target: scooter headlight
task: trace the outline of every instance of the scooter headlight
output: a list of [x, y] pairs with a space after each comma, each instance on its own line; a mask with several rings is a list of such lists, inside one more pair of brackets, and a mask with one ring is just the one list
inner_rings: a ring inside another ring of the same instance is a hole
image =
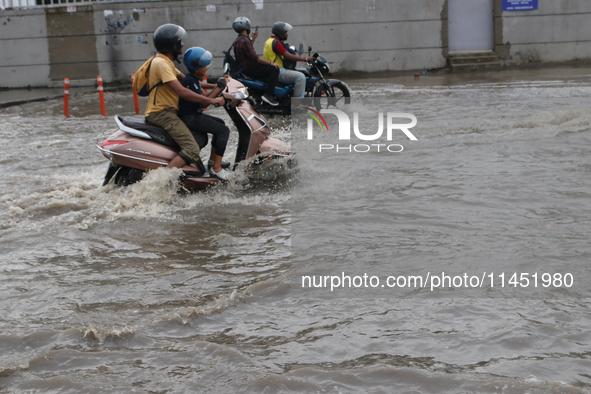
[[238, 91], [231, 94], [233, 96], [240, 100], [243, 100], [248, 97], [248, 89], [245, 89], [247, 88], [243, 86], [239, 88], [238, 87]]

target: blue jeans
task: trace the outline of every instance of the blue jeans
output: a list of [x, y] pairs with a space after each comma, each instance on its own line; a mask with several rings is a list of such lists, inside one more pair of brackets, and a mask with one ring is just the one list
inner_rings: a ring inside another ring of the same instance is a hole
[[304, 97], [306, 81], [305, 75], [303, 73], [293, 70], [288, 70], [281, 67], [279, 76], [278, 81], [285, 84], [295, 84], [294, 89], [293, 98], [302, 98]]

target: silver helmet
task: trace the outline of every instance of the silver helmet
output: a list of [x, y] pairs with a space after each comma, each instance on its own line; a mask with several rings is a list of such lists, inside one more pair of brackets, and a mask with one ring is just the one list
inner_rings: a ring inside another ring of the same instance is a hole
[[236, 18], [232, 25], [233, 29], [238, 33], [243, 32], [241, 31], [247, 30], [247, 34], [250, 34], [250, 21], [248, 18], [244, 17], [239, 17], [237, 18]]

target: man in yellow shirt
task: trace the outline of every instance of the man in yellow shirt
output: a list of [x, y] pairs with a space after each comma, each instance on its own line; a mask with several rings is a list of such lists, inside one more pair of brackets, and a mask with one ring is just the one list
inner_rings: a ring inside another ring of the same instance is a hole
[[288, 34], [292, 27], [289, 23], [283, 22], [276, 22], [272, 28], [272, 36], [265, 42], [264, 47], [263, 58], [278, 65], [280, 70], [278, 81], [285, 84], [294, 84], [294, 92], [292, 96], [295, 99], [300, 99], [304, 97], [306, 81], [305, 75], [293, 69], [289, 69], [284, 66], [284, 62], [290, 61], [293, 65], [292, 68], [295, 68], [295, 62], [300, 61], [305, 62], [314, 58], [310, 56], [306, 58], [297, 56], [289, 51], [286, 47], [287, 44], [283, 42], [287, 39]]
[[166, 24], [159, 27], [154, 34], [154, 45], [158, 53], [151, 63], [148, 80], [148, 86], [153, 87], [150, 93], [148, 103], [145, 114], [146, 120], [155, 125], [164, 129], [181, 148], [179, 154], [172, 159], [167, 167], [181, 168], [194, 162], [199, 159], [200, 148], [190, 131], [178, 116], [179, 97], [189, 101], [207, 105], [215, 104], [224, 105], [223, 97], [209, 98], [198, 94], [182, 86], [184, 74], [175, 67], [173, 62], [182, 53], [183, 41], [187, 37], [187, 33], [182, 27], [172, 24]]

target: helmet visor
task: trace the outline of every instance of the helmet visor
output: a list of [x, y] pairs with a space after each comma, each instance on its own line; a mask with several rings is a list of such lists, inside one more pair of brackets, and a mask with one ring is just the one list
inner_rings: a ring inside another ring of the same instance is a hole
[[185, 29], [180, 26], [178, 26], [178, 28], [174, 35], [175, 38], [181, 41], [182, 41], [186, 40], [188, 36], [186, 31], [185, 30]]
[[211, 53], [207, 50], [202, 56], [192, 60], [191, 65], [195, 69], [199, 67], [209, 67], [211, 66], [213, 62]]
[[213, 62], [213, 58], [211, 53], [208, 51], [207, 51], [198, 59], [199, 67], [209, 67], [211, 66]]
[[184, 45], [184, 41], [187, 41], [188, 36], [185, 30], [185, 29], [180, 26], [178, 26], [178, 28], [174, 35], [175, 39], [179, 41], [175, 44], [175, 48], [174, 52], [177, 56], [182, 54], [182, 48]]

